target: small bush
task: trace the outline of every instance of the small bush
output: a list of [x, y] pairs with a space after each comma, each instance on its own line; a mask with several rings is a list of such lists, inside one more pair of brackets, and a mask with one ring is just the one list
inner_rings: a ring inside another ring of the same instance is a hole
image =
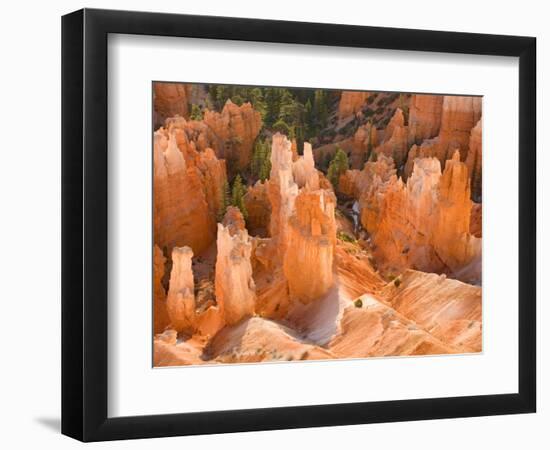
[[356, 299], [354, 303], [355, 307], [360, 308], [363, 306], [363, 303], [361, 299]]
[[400, 278], [395, 278], [394, 283], [395, 287], [398, 288], [400, 286], [401, 282]]
[[345, 231], [339, 231], [337, 234], [338, 239], [343, 240], [341, 241], [352, 243], [356, 243], [356, 239]]

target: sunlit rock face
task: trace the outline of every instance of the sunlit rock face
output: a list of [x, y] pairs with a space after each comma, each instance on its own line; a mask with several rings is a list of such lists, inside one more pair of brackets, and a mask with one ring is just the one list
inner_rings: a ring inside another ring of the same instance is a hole
[[349, 118], [353, 116], [360, 111], [367, 100], [369, 95], [369, 92], [351, 91], [342, 91], [340, 101], [338, 107], [338, 118], [340, 122], [344, 121]]
[[[289, 220], [288, 246], [284, 258], [284, 273], [288, 282], [290, 297], [304, 303], [308, 303], [319, 298], [326, 293], [333, 283], [333, 267], [334, 249], [336, 238], [336, 229], [334, 212], [335, 208], [335, 197], [331, 192], [322, 190], [311, 191], [304, 189], [297, 195], [295, 203], [295, 211]], [[303, 275], [307, 267], [308, 276]]]
[[299, 188], [306, 187], [313, 190], [319, 189], [319, 174], [315, 166], [315, 164], [311, 144], [305, 141], [304, 146], [304, 154], [296, 159], [293, 163], [292, 168], [293, 177]]
[[195, 253], [199, 253], [207, 248], [214, 240], [215, 217], [207, 200], [207, 191], [205, 179], [198, 168], [187, 163], [182, 153], [177, 146], [175, 132], [167, 136], [163, 130], [158, 130], [154, 136], [154, 172], [153, 176], [154, 190], [154, 242], [161, 248], [166, 248], [169, 253], [173, 247], [186, 245], [191, 247]]
[[240, 232], [245, 230], [246, 226], [245, 221], [242, 214], [238, 208], [233, 206], [229, 206], [222, 220], [222, 224], [228, 229], [231, 236], [238, 234]]
[[166, 118], [177, 116], [187, 118], [189, 113], [188, 97], [191, 86], [186, 84], [178, 83], [153, 83], [154, 123], [156, 129], [163, 125]]
[[281, 134], [277, 133], [272, 137], [271, 168], [270, 178], [268, 184], [268, 194], [271, 206], [270, 234], [279, 250], [278, 253], [279, 257], [283, 256], [288, 242], [287, 231], [289, 219], [293, 212], [295, 199], [298, 194], [298, 185], [294, 182], [292, 154], [290, 141]]
[[444, 96], [443, 100], [440, 130], [438, 136], [432, 139], [425, 140], [420, 146], [421, 155], [425, 157], [432, 156], [437, 157], [443, 166], [444, 162], [451, 158], [455, 150], [459, 149], [461, 160], [465, 161], [468, 150], [471, 131], [481, 118], [481, 111], [482, 101], [481, 97]]
[[259, 112], [255, 111], [250, 103], [244, 103], [240, 107], [228, 100], [221, 113], [210, 111], [205, 112], [203, 121], [213, 133], [216, 139], [212, 139], [211, 145], [216, 151], [218, 157], [226, 159], [231, 166], [238, 170], [244, 169], [251, 162], [254, 142], [261, 128], [261, 116]]
[[443, 104], [443, 96], [437, 95], [422, 95], [419, 94], [411, 96], [409, 109], [408, 136], [409, 145], [416, 144], [421, 144], [425, 139], [429, 139], [437, 136], [440, 130]]
[[[392, 177], [396, 179], [396, 169], [392, 158], [381, 154], [376, 161], [370, 161], [366, 163], [361, 171], [357, 170], [348, 170], [341, 176], [338, 187], [340, 192], [346, 195], [356, 198], [360, 203], [368, 200], [372, 197], [376, 197], [377, 191], [384, 191], [387, 183]], [[374, 207], [371, 200], [368, 207]], [[363, 214], [368, 214], [364, 209]], [[376, 213], [376, 208], [373, 213]]]
[[233, 324], [254, 313], [256, 296], [254, 280], [252, 276], [251, 253], [252, 246], [246, 229], [218, 224], [217, 249], [217, 255], [215, 271], [215, 286], [216, 300], [226, 324]]
[[465, 161], [468, 168], [471, 179], [472, 198], [477, 202], [481, 202], [482, 186], [482, 127], [481, 120], [479, 120], [476, 125], [471, 131], [469, 143], [468, 153]]
[[456, 347], [458, 351], [467, 352], [480, 352], [482, 348], [482, 316], [481, 287], [446, 278], [445, 275], [430, 274], [411, 270], [407, 270], [401, 276], [399, 285], [390, 282], [381, 292], [382, 298], [393, 308], [441, 341]]
[[268, 194], [268, 182], [257, 181], [255, 185], [248, 187], [244, 199], [246, 208], [248, 212], [248, 224], [252, 234], [255, 232], [265, 235], [269, 227], [271, 215], [271, 205]]
[[172, 268], [170, 276], [170, 283], [166, 303], [168, 315], [173, 329], [179, 332], [194, 332], [195, 314], [194, 279], [192, 269], [192, 261], [193, 253], [190, 247], [175, 247], [172, 252]]
[[166, 294], [162, 282], [162, 278], [164, 277], [165, 269], [165, 263], [166, 259], [163, 255], [159, 247], [155, 244], [153, 251], [153, 297], [154, 307], [153, 311], [154, 333], [162, 333], [169, 324], [170, 320], [167, 312], [166, 303]]
[[407, 158], [408, 148], [408, 133], [403, 113], [398, 107], [387, 126], [384, 132], [384, 140], [382, 144], [375, 148], [375, 152], [379, 155], [382, 154], [391, 157], [398, 167], [402, 166], [405, 162]]
[[362, 206], [361, 219], [363, 226], [371, 233], [376, 255], [387, 264], [387, 269], [398, 273], [407, 268], [414, 268], [429, 272], [447, 273], [466, 281], [479, 281], [480, 275], [481, 240], [470, 234], [470, 215], [472, 206], [467, 166], [460, 161], [460, 152], [456, 151], [452, 159], [446, 162], [445, 170], [442, 174], [438, 160], [431, 158], [416, 159], [413, 172], [406, 184], [393, 176], [382, 186], [362, 197], [360, 202]]
[[350, 163], [351, 169], [362, 169], [364, 164], [368, 159], [372, 150], [379, 145], [377, 128], [371, 123], [367, 123], [357, 128], [351, 143], [351, 148]]

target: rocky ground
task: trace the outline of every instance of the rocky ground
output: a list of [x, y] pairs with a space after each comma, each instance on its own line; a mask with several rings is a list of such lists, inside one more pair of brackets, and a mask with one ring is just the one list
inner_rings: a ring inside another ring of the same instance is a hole
[[[472, 97], [339, 92], [324, 137], [304, 146], [303, 155], [296, 153], [296, 143], [276, 132], [271, 139], [271, 171], [264, 182], [245, 179], [247, 220], [238, 208], [229, 206], [222, 215], [224, 188], [229, 178], [227, 160], [240, 169], [250, 165], [254, 144], [262, 125], [260, 115], [249, 102], [240, 106], [228, 101], [221, 111], [207, 111], [201, 120], [190, 120], [189, 98], [203, 99], [206, 91], [184, 85], [155, 86], [154, 181], [154, 366], [308, 360], [481, 352], [482, 348], [481, 271], [481, 99]], [[340, 175], [336, 188], [326, 178], [323, 164], [339, 147], [348, 154], [351, 168]]]

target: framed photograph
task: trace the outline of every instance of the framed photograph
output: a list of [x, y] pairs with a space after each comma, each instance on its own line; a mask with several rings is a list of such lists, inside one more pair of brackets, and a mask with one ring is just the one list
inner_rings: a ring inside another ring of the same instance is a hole
[[83, 441], [92, 441], [535, 412], [536, 398], [536, 271], [535, 38], [341, 25], [84, 9], [62, 17], [62, 207], [62, 433]]

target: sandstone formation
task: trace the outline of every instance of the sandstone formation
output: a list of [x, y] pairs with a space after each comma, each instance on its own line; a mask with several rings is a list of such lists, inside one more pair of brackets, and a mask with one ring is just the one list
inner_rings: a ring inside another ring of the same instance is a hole
[[153, 311], [153, 316], [154, 334], [162, 333], [169, 324], [170, 320], [167, 312], [166, 301], [166, 294], [162, 282], [165, 271], [165, 263], [166, 259], [163, 255], [159, 247], [155, 244], [153, 251], [153, 302], [154, 306]]
[[411, 270], [406, 270], [400, 278], [399, 286], [392, 282], [382, 291], [382, 298], [390, 304], [398, 312], [414, 322], [424, 330], [443, 342], [459, 348], [464, 352], [478, 352], [482, 351], [481, 330], [482, 309], [481, 296], [481, 287], [446, 278], [445, 275], [430, 274]]
[[369, 94], [368, 92], [356, 91], [342, 91], [340, 101], [338, 107], [338, 118], [341, 123], [361, 110], [368, 98]]
[[378, 133], [376, 127], [371, 122], [367, 122], [366, 124], [359, 127], [356, 131], [351, 142], [350, 163], [351, 169], [362, 169], [364, 164], [369, 158], [372, 151], [378, 144]]
[[198, 168], [188, 165], [182, 153], [177, 147], [175, 132], [169, 135], [163, 130], [158, 130], [154, 136], [154, 172], [153, 176], [154, 192], [154, 241], [160, 248], [165, 248], [170, 252], [173, 247], [186, 245], [191, 247], [195, 253], [199, 253], [207, 248], [214, 240], [215, 215], [212, 214], [212, 208], [208, 203], [206, 195], [208, 184]]
[[451, 158], [455, 150], [459, 149], [461, 160], [465, 161], [468, 150], [471, 131], [481, 118], [481, 97], [444, 96], [443, 99], [440, 130], [438, 136], [432, 139], [426, 140], [420, 145], [423, 156], [434, 156], [438, 158], [442, 165]]
[[192, 332], [194, 327], [195, 315], [194, 281], [192, 269], [192, 263], [193, 251], [188, 247], [175, 247], [172, 252], [172, 270], [170, 276], [170, 283], [166, 303], [168, 315], [172, 326], [177, 332]]
[[481, 202], [482, 180], [482, 129], [481, 120], [479, 120], [474, 128], [471, 130], [469, 142], [468, 153], [465, 161], [468, 168], [471, 179], [472, 196], [474, 201]]
[[439, 133], [441, 121], [443, 102], [443, 96], [439, 95], [426, 95], [416, 94], [411, 97], [409, 110], [408, 131], [408, 143], [410, 147], [413, 144], [421, 144], [424, 140], [436, 137]]
[[153, 83], [153, 99], [154, 121], [155, 130], [163, 125], [166, 118], [177, 116], [187, 118], [189, 113], [188, 97], [191, 86], [183, 83]]
[[363, 225], [372, 236], [375, 252], [381, 260], [388, 263], [388, 269], [399, 272], [405, 268], [416, 268], [423, 271], [453, 274], [462, 279], [469, 281], [479, 280], [480, 270], [481, 240], [470, 234], [470, 215], [472, 206], [467, 166], [460, 162], [458, 150], [450, 161], [446, 162], [445, 170], [442, 174], [439, 163], [435, 158], [416, 159], [413, 172], [406, 184], [392, 175], [385, 183], [361, 198], [361, 220]]
[[319, 189], [319, 174], [315, 166], [311, 144], [305, 141], [304, 146], [304, 151], [303, 156], [298, 157], [292, 164], [292, 169], [293, 177], [299, 188], [307, 187], [309, 189], [315, 190]]
[[481, 238], [482, 236], [482, 205], [479, 203], [473, 203], [470, 218], [470, 233], [476, 237]]
[[302, 342], [297, 333], [285, 326], [274, 322], [256, 317], [252, 317], [232, 327], [227, 327], [214, 338], [206, 350], [209, 356], [217, 362], [228, 363], [239, 363], [269, 361], [281, 361], [330, 359], [334, 357], [330, 352], [318, 346]]
[[[284, 258], [284, 273], [288, 282], [290, 297], [304, 303], [309, 303], [319, 298], [326, 293], [333, 283], [333, 262], [336, 231], [334, 211], [335, 207], [335, 199], [332, 193], [322, 190], [310, 191], [305, 189], [297, 195], [295, 202], [295, 212], [289, 219], [288, 245]], [[303, 269], [307, 268], [309, 275], [304, 278]]]
[[254, 142], [261, 128], [261, 117], [259, 112], [255, 111], [250, 103], [244, 103], [240, 107], [228, 100], [221, 113], [210, 111], [205, 111], [203, 122], [213, 133], [216, 139], [213, 141], [219, 145], [212, 145], [216, 151], [217, 157], [225, 159], [238, 170], [244, 169], [251, 161]]
[[228, 227], [218, 223], [217, 250], [215, 281], [215, 287], [216, 299], [223, 317], [226, 324], [233, 324], [254, 313], [255, 305], [255, 284], [252, 276], [251, 255], [251, 244], [246, 229], [242, 230], [235, 227]]
[[404, 118], [403, 111], [398, 108], [385, 130], [383, 143], [375, 148], [374, 150], [378, 155], [383, 154], [392, 158], [397, 166], [400, 167], [404, 164], [407, 158], [408, 148], [408, 133]]
[[345, 309], [340, 324], [340, 332], [330, 341], [329, 350], [339, 358], [361, 358], [378, 356], [417, 355], [442, 354], [457, 353], [458, 349], [441, 341], [420, 328], [414, 323], [393, 309], [369, 294], [365, 294], [359, 298], [362, 306], [359, 308], [352, 305]]
[[285, 136], [278, 133], [272, 137], [271, 168], [270, 178], [268, 184], [268, 194], [271, 206], [270, 235], [276, 243], [279, 250], [278, 255], [280, 259], [283, 256], [288, 242], [287, 235], [287, 231], [289, 219], [293, 212], [295, 199], [298, 194], [298, 185], [294, 182], [293, 175], [293, 166], [291, 144]]

